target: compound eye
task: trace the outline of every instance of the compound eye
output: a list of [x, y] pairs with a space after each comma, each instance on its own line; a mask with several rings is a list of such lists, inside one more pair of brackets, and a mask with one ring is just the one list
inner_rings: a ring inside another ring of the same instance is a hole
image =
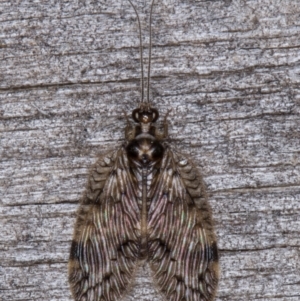
[[158, 110], [153, 108], [152, 111], [152, 122], [156, 122], [159, 117], [159, 115]]
[[132, 117], [135, 122], [138, 123], [140, 122], [139, 117], [140, 109], [138, 108], [136, 109], [134, 109], [132, 113]]

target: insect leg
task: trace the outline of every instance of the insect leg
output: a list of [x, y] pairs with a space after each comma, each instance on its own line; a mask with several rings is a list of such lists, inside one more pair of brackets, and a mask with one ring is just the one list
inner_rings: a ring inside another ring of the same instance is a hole
[[163, 139], [168, 138], [168, 124], [167, 120], [168, 116], [171, 111], [171, 110], [172, 109], [168, 110], [163, 120], [163, 125], [162, 130], [157, 128], [155, 132], [155, 136], [159, 139]]
[[126, 120], [125, 135], [125, 139], [128, 141], [132, 140], [135, 136], [135, 128], [131, 123], [124, 109], [123, 112]]

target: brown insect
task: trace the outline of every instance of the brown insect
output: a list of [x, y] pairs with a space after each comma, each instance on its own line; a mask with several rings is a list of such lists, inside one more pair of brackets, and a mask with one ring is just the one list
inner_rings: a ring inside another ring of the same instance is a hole
[[[133, 126], [128, 119], [125, 134], [126, 142], [118, 149], [100, 158], [94, 166], [90, 174], [87, 190], [78, 212], [69, 261], [69, 283], [75, 301], [119, 301], [127, 292], [137, 266], [143, 260], [152, 271], [153, 280], [162, 296], [169, 301], [214, 301], [218, 280], [218, 254], [211, 213], [201, 175], [190, 160], [165, 141], [168, 135], [167, 114], [164, 119], [162, 127], [154, 126], [159, 117], [158, 110], [152, 107], [149, 101], [150, 67], [151, 61], [151, 42], [149, 48], [149, 55], [147, 101], [144, 101], [144, 87], [141, 30], [138, 14], [132, 3], [128, 0], [134, 9], [139, 23], [139, 29], [142, 81], [141, 104], [132, 112]], [[152, 0], [150, 18], [150, 42], [151, 40], [151, 17], [154, 0]]]

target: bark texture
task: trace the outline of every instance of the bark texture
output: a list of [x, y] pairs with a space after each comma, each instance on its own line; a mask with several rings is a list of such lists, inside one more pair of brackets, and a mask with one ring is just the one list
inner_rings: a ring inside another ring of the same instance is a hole
[[[221, 277], [216, 301], [258, 300], [263, 301], [298, 301], [300, 297], [300, 117], [300, 8], [298, 0], [241, 0], [199, 1], [157, 0], [153, 12], [153, 30], [151, 98], [163, 116], [169, 108], [170, 141], [195, 161], [206, 182], [215, 221], [220, 252]], [[0, 195], [0, 300], [11, 301], [23, 300], [71, 301], [67, 278], [67, 262], [78, 203], [84, 191], [90, 168], [99, 154], [118, 147], [124, 140], [124, 110], [130, 114], [140, 97], [139, 41], [135, 13], [126, 0], [106, 1], [25, 0], [21, 1], [1, 1], [0, 72], [0, 148], [1, 154]], [[161, 301], [145, 268], [141, 266], [126, 300]], [[143, 43], [148, 46], [148, 20], [150, 5], [148, 0], [134, 1], [141, 16]]]

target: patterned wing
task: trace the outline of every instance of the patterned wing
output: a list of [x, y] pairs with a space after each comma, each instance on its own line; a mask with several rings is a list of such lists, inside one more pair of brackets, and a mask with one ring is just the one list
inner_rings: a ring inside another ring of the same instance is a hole
[[141, 217], [136, 199], [136, 185], [129, 170], [126, 152], [121, 148], [120, 150], [99, 160], [94, 167], [91, 173], [86, 196], [79, 210], [75, 228], [74, 238], [72, 243], [69, 264], [69, 280], [73, 296], [76, 301], [112, 301], [119, 300], [126, 291], [134, 273], [138, 256], [138, 244], [139, 230], [137, 226]]
[[167, 149], [161, 163], [161, 168], [155, 177], [148, 195], [151, 202], [148, 214], [149, 238], [149, 263], [153, 273], [154, 279], [159, 289], [168, 301], [210, 301], [214, 299], [218, 280], [218, 256], [215, 236], [213, 230], [210, 208], [207, 202], [201, 176], [191, 163], [179, 153]]

